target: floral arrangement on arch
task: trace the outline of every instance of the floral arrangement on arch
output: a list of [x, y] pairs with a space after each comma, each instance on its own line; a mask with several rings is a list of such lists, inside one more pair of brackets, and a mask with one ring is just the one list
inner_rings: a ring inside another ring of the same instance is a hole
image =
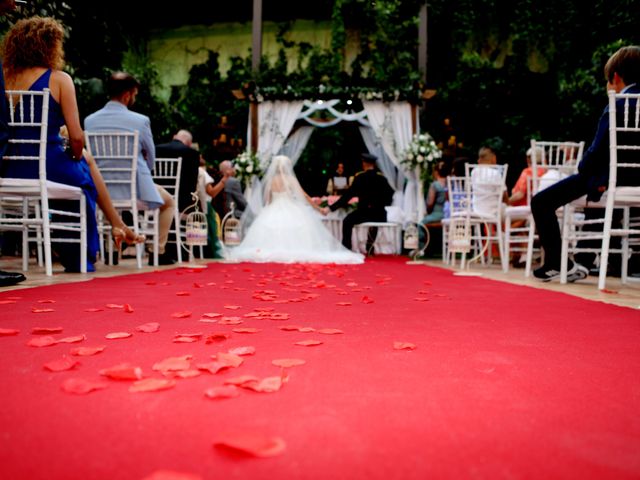
[[238, 155], [233, 161], [236, 172], [236, 177], [246, 186], [250, 183], [251, 179], [254, 175], [259, 177], [263, 174], [258, 156], [256, 154], [249, 151], [245, 151]]
[[436, 144], [432, 137], [428, 133], [414, 134], [411, 142], [405, 152], [401, 163], [413, 170], [417, 170], [420, 178], [423, 182], [427, 183], [431, 181], [433, 167], [437, 159], [441, 158], [443, 154]]
[[[312, 197], [312, 201], [317, 205], [322, 208], [330, 206], [337, 201], [341, 197], [338, 195], [329, 195], [331, 196]], [[350, 210], [353, 210], [357, 208], [358, 202], [358, 197], [353, 197], [349, 200], [347, 208]]]

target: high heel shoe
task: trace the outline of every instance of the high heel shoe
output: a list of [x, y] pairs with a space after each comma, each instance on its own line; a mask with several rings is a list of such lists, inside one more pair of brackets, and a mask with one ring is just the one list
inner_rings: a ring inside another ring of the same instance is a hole
[[136, 235], [132, 230], [125, 226], [124, 228], [118, 227], [112, 227], [112, 237], [120, 255], [123, 241], [124, 242], [131, 245], [136, 244], [144, 243], [147, 238], [143, 235]]

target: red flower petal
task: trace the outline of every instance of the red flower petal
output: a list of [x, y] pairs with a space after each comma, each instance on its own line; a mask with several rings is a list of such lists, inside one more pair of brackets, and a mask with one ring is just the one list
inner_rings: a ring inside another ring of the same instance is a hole
[[244, 328], [236, 328], [232, 329], [233, 332], [238, 333], [257, 333], [261, 331], [260, 329], [251, 327], [246, 327]]
[[223, 341], [229, 338], [230, 336], [229, 334], [225, 333], [213, 333], [205, 336], [205, 340], [206, 344], [208, 344], [216, 342]]
[[0, 305], [10, 304], [14, 304], [17, 302], [14, 300], [1, 300], [0, 303]]
[[164, 372], [162, 373], [166, 376], [171, 376], [175, 378], [183, 378], [181, 379], [193, 378], [201, 375], [202, 373], [201, 371], [194, 369], [188, 369], [190, 370], [185, 370], [173, 372]]
[[180, 291], [175, 293], [177, 294], [175, 295], [180, 296], [190, 296], [190, 292], [186, 291]]
[[215, 375], [221, 370], [229, 368], [230, 366], [220, 362], [214, 361], [207, 363], [202, 363], [195, 365], [199, 370], [203, 370]]
[[191, 317], [192, 313], [193, 312], [187, 311], [183, 311], [181, 312], [177, 312], [172, 314], [171, 317], [176, 318], [186, 318]]
[[101, 308], [88, 308], [83, 311], [85, 312], [99, 312], [104, 310]]
[[302, 340], [304, 341], [295, 342], [294, 345], [305, 346], [315, 346], [323, 344], [323, 342], [318, 340]]
[[128, 332], [115, 332], [111, 333], [108, 333], [105, 337], [105, 338], [110, 339], [121, 339], [128, 338], [132, 336], [132, 334]]
[[94, 382], [82, 379], [73, 378], [69, 378], [63, 382], [62, 386], [62, 390], [67, 393], [77, 394], [80, 395], [87, 394], [94, 391], [103, 389], [108, 387], [106, 383], [98, 382]]
[[306, 361], [301, 359], [285, 358], [281, 359], [276, 359], [272, 361], [273, 365], [285, 368], [302, 365], [306, 363]]
[[133, 313], [134, 311], [130, 304], [125, 304], [123, 308], [124, 312], [127, 313]]
[[242, 434], [228, 435], [218, 440], [214, 443], [214, 447], [226, 452], [263, 458], [272, 457], [282, 454], [286, 448], [286, 444], [282, 438], [278, 437], [269, 437], [257, 434], [243, 433]]
[[150, 322], [136, 327], [136, 330], [140, 332], [147, 333], [154, 333], [158, 331], [159, 329], [160, 324], [156, 322]]
[[204, 393], [206, 397], [213, 399], [223, 399], [236, 397], [240, 395], [239, 389], [234, 385], [228, 385], [222, 386], [212, 387], [208, 389]]
[[139, 367], [130, 365], [125, 363], [126, 364], [121, 364], [98, 371], [102, 375], [114, 380], [123, 380], [127, 381], [132, 380], [138, 380], [142, 379], [143, 375], [142, 369]]
[[241, 386], [248, 383], [255, 383], [259, 382], [259, 378], [255, 376], [251, 375], [242, 375], [242, 376], [230, 378], [223, 383], [230, 385], [234, 385]]
[[173, 340], [173, 343], [192, 343], [196, 342], [200, 339], [196, 337], [179, 336], [175, 336]]
[[182, 472], [178, 472], [167, 470], [157, 470], [150, 475], [145, 477], [141, 480], [202, 480], [202, 477], [195, 475]]
[[20, 331], [15, 329], [12, 329], [0, 328], [0, 336], [11, 336], [18, 335]]
[[32, 309], [32, 313], [46, 313], [53, 312], [56, 310], [49, 308], [37, 308], [33, 307]]
[[290, 315], [287, 313], [270, 313], [272, 314], [268, 317], [272, 320], [286, 320], [290, 318]]
[[231, 310], [237, 310], [241, 308], [241, 306], [235, 305], [224, 305], [224, 307], [223, 308]]
[[254, 355], [256, 351], [255, 347], [251, 346], [241, 346], [243, 347], [238, 347], [232, 348], [228, 350], [228, 353], [241, 356]]
[[201, 317], [204, 318], [212, 319], [221, 317], [223, 315], [219, 313], [209, 312], [210, 313], [205, 313], [201, 314]]
[[109, 304], [105, 304], [106, 308], [113, 309], [121, 309], [125, 306], [121, 304], [115, 304], [111, 303]]
[[57, 372], [70, 370], [81, 364], [78, 361], [65, 356], [62, 357], [62, 358], [48, 362], [42, 366], [52, 372]]
[[218, 324], [221, 325], [238, 325], [243, 323], [243, 320], [240, 319], [240, 317], [233, 317], [229, 316], [231, 317], [223, 317], [218, 320]]
[[33, 338], [27, 342], [28, 347], [29, 346], [36, 347], [44, 347], [54, 345], [58, 342], [57, 341], [54, 337], [48, 336], [45, 336], [41, 337]]
[[71, 354], [77, 356], [90, 356], [95, 355], [102, 352], [107, 347], [103, 346], [96, 347], [78, 347], [71, 350]]
[[246, 382], [238, 386], [242, 388], [253, 390], [257, 392], [264, 393], [272, 393], [276, 392], [280, 390], [284, 382], [282, 376], [273, 376], [271, 377], [267, 377], [257, 382]]
[[306, 333], [314, 332], [316, 330], [312, 327], [300, 327], [298, 330], [299, 332]]
[[136, 392], [147, 392], [164, 390], [172, 388], [176, 385], [176, 381], [172, 379], [163, 379], [150, 378], [137, 381], [129, 387], [129, 392], [135, 393]]
[[279, 327], [279, 328], [284, 331], [298, 331], [303, 327], [296, 325], [287, 325]]
[[35, 335], [39, 335], [43, 334], [45, 335], [57, 333], [61, 333], [64, 329], [61, 327], [34, 327], [31, 332], [31, 333]]
[[362, 297], [361, 302], [367, 304], [375, 303], [373, 302], [375, 301], [366, 295]]
[[231, 353], [220, 352], [216, 354], [216, 361], [224, 365], [235, 368], [241, 365], [245, 361], [241, 356]]
[[412, 343], [396, 341], [393, 345], [393, 348], [397, 350], [412, 350], [416, 349], [416, 345]]
[[86, 339], [86, 335], [82, 334], [84, 335], [79, 335], [75, 336], [65, 337], [56, 341], [59, 343], [77, 343], [85, 340]]
[[194, 358], [190, 355], [187, 355], [179, 357], [170, 357], [163, 360], [153, 365], [152, 369], [158, 371], [171, 371], [186, 370], [191, 367], [191, 360]]
[[336, 305], [341, 306], [350, 306], [353, 304], [350, 302], [337, 302]]
[[325, 329], [320, 329], [316, 331], [319, 333], [329, 335], [339, 334], [343, 334], [344, 333], [342, 330], [333, 328], [323, 328]]
[[38, 300], [37, 303], [42, 304], [52, 304], [57, 302], [54, 300], [49, 299], [45, 299], [43, 300]]

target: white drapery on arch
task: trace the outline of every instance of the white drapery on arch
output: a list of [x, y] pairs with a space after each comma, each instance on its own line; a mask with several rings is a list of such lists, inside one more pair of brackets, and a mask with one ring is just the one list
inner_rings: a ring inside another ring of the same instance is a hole
[[294, 167], [306, 146], [314, 130], [314, 127], [307, 126], [303, 126], [294, 131], [287, 139], [278, 153], [280, 155], [284, 155], [290, 158]]
[[381, 101], [362, 101], [370, 124], [376, 135], [380, 140], [385, 152], [393, 163], [404, 175], [407, 181], [404, 191], [402, 209], [408, 220], [411, 216], [413, 221], [419, 221], [425, 214], [422, 185], [415, 172], [407, 169], [400, 163], [404, 152], [408, 148], [413, 134], [412, 123], [412, 108], [408, 102], [395, 102], [385, 103]]
[[402, 171], [395, 166], [384, 150], [380, 140], [371, 127], [360, 127], [359, 129], [368, 152], [374, 155], [378, 158], [377, 165], [394, 191], [394, 197], [392, 205], [402, 208], [403, 204], [403, 189], [405, 182], [405, 177]]

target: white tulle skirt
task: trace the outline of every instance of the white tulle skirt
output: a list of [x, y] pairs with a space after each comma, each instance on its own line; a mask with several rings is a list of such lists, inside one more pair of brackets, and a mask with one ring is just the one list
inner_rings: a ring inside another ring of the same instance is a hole
[[240, 245], [229, 249], [228, 259], [234, 261], [293, 263], [330, 263], [349, 264], [364, 263], [363, 255], [346, 249], [330, 232], [321, 220], [321, 216], [310, 205], [295, 201], [285, 194], [274, 195], [272, 202], [264, 207], [252, 223]]

